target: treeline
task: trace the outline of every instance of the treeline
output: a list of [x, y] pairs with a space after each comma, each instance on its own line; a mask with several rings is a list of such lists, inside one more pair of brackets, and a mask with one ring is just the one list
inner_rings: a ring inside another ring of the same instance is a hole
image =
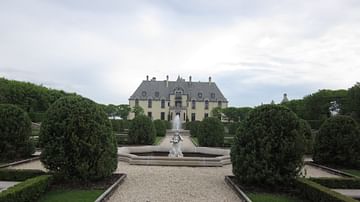
[[40, 122], [43, 118], [44, 114], [51, 104], [61, 97], [68, 95], [76, 95], [73, 93], [67, 93], [61, 90], [56, 90], [47, 88], [41, 85], [38, 85], [27, 82], [22, 82], [13, 80], [9, 80], [4, 78], [0, 78], [0, 103], [5, 104], [13, 104], [18, 106], [27, 112], [33, 122]]

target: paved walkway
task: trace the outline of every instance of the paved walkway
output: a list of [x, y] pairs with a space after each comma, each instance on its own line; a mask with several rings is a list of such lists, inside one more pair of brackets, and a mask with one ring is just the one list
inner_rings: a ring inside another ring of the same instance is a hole
[[332, 190], [342, 194], [353, 198], [357, 198], [360, 199], [360, 189], [332, 189]]

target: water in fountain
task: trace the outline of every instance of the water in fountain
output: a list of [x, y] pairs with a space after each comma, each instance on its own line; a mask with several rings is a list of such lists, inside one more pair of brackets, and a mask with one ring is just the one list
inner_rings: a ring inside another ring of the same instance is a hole
[[176, 115], [173, 121], [172, 126], [172, 130], [180, 131], [179, 130], [181, 129], [181, 125], [180, 116], [178, 115]]

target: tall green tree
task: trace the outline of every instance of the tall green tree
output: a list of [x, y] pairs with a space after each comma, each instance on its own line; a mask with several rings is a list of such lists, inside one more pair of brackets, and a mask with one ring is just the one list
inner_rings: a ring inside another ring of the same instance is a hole
[[122, 119], [127, 120], [127, 118], [131, 110], [131, 109], [128, 104], [120, 104], [122, 105], [118, 105], [118, 114]]
[[349, 108], [350, 114], [356, 119], [360, 119], [360, 84], [358, 81], [355, 85], [348, 90], [348, 94]]

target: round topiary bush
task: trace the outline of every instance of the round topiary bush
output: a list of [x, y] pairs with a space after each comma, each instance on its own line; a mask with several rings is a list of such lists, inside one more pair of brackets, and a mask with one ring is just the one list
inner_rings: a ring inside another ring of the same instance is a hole
[[303, 146], [303, 137], [298, 133], [299, 127], [299, 119], [292, 111], [285, 107], [278, 105], [262, 105], [254, 109], [240, 126], [237, 131], [231, 151], [231, 159], [233, 167], [233, 172], [237, 179], [243, 184], [248, 185], [273, 187], [290, 184], [299, 173], [302, 166]]
[[329, 118], [324, 123], [321, 127], [315, 139], [314, 151], [313, 160], [321, 164], [326, 164], [339, 166], [360, 168], [360, 132], [359, 127], [353, 118], [346, 116], [337, 115]]
[[164, 121], [160, 120], [156, 120], [152, 123], [154, 123], [154, 126], [156, 130], [157, 136], [164, 137], [166, 134], [166, 125], [165, 125], [166, 123]]
[[153, 123], [150, 118], [144, 115], [137, 115], [132, 121], [129, 129], [128, 138], [128, 142], [131, 144], [152, 144], [155, 142], [156, 134], [156, 130]]
[[200, 125], [201, 121], [190, 121], [192, 122], [187, 122], [186, 125], [186, 130], [189, 130], [192, 137], [197, 137], [199, 133], [200, 129]]
[[95, 180], [110, 176], [117, 167], [117, 147], [115, 138], [111, 128], [111, 124], [106, 114], [97, 104], [90, 100], [79, 96], [67, 96], [59, 99], [52, 104], [47, 111], [45, 121], [42, 123], [40, 131], [40, 145], [42, 146], [41, 161], [47, 169], [58, 174], [66, 179], [87, 180]]
[[18, 107], [14, 105], [8, 104], [0, 104], [0, 160], [7, 160], [21, 158], [30, 156], [34, 151], [35, 149], [29, 138], [31, 134], [31, 122], [29, 117], [25, 111]]
[[216, 147], [223, 146], [224, 140], [224, 127], [220, 120], [218, 118], [212, 117], [207, 117], [201, 122], [199, 127], [199, 131], [197, 135], [198, 141], [200, 146], [205, 146]]
[[314, 138], [313, 133], [312, 135], [311, 127], [307, 121], [302, 119], [300, 119], [299, 126], [299, 134], [303, 135], [305, 139], [304, 138], [305, 149], [304, 147], [305, 154], [313, 154]]

